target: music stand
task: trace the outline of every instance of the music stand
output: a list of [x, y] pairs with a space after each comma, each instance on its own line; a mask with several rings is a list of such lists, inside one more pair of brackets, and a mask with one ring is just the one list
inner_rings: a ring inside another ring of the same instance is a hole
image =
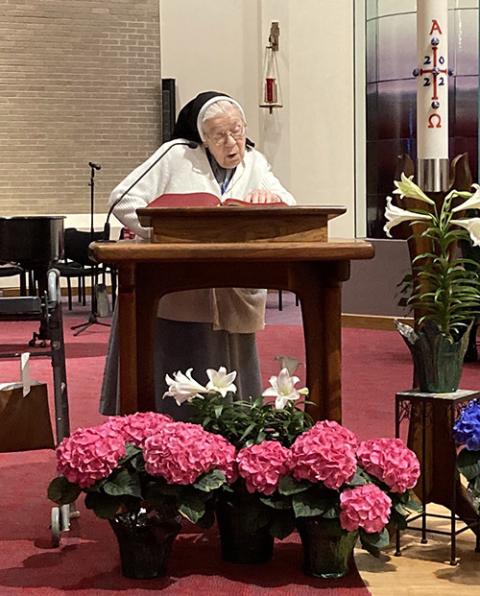
[[[72, 330], [77, 330], [72, 334], [76, 336], [95, 324], [108, 327], [111, 325], [98, 320], [97, 301], [97, 290], [98, 268], [97, 264], [93, 263], [91, 269], [92, 272], [90, 277], [91, 281], [91, 308], [87, 322], [72, 326], [71, 327]], [[89, 182], [90, 190], [90, 242], [94, 242], [94, 205], [95, 171], [101, 169], [101, 165], [98, 165], [92, 162], [89, 162], [90, 172], [90, 178]]]

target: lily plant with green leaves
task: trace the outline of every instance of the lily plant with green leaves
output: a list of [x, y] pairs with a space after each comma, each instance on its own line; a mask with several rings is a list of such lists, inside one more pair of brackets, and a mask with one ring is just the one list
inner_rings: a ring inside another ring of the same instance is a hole
[[[391, 229], [402, 223], [423, 224], [425, 229], [417, 236], [429, 240], [429, 250], [413, 258], [412, 265], [414, 282], [411, 295], [407, 303], [421, 314], [417, 322], [419, 330], [428, 321], [433, 322], [442, 334], [451, 342], [457, 341], [465, 332], [473, 318], [480, 314], [480, 285], [479, 276], [480, 264], [476, 261], [458, 256], [458, 242], [464, 240], [480, 247], [480, 217], [461, 217], [463, 213], [480, 208], [480, 185], [473, 184], [474, 192], [451, 190], [445, 197], [440, 207], [413, 182], [412, 177], [407, 177], [402, 173], [400, 181], [395, 181], [396, 189], [392, 192], [401, 199], [408, 198], [415, 199], [424, 204], [425, 208], [404, 209], [393, 204], [392, 197], [388, 196], [385, 214], [387, 222], [383, 229], [390, 238]], [[462, 199], [462, 203], [454, 206], [455, 199]]]
[[308, 389], [295, 387], [300, 380], [297, 376], [291, 375], [287, 368], [283, 368], [277, 376], [272, 376], [269, 381], [270, 385], [261, 395], [242, 400], [231, 400], [238, 389], [234, 383], [237, 373], [226, 371], [224, 366], [218, 370], [210, 369], [206, 371], [209, 381], [204, 387], [192, 377], [192, 369], [188, 369], [185, 373], [179, 371], [165, 378], [168, 388], [163, 398], [174, 398], [178, 405], [187, 402], [193, 407], [192, 422], [200, 424], [209, 432], [221, 435], [238, 448], [260, 443], [265, 440], [279, 441], [284, 447], [289, 447], [298, 436], [313, 425], [312, 417], [304, 410]]

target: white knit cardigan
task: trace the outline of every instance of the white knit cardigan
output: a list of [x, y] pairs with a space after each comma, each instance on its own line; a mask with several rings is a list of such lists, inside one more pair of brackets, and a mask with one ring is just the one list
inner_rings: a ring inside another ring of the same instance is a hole
[[[141, 239], [148, 240], [150, 229], [141, 227], [135, 209], [146, 207], [150, 201], [165, 193], [207, 192], [216, 195], [222, 202], [229, 198], [243, 199], [250, 191], [260, 189], [268, 190], [278, 195], [285, 204], [294, 205], [295, 200], [274, 175], [265, 157], [255, 149], [246, 150], [243, 160], [237, 167], [225, 193], [221, 195], [220, 187], [213, 174], [205, 150], [202, 146], [192, 149], [183, 144], [171, 149], [114, 208], [113, 213], [121, 222]], [[251, 333], [263, 328], [266, 297], [266, 290], [233, 289], [207, 289], [177, 292], [164, 296], [159, 303], [158, 316], [170, 320], [213, 323], [213, 329], [222, 329], [237, 333]], [[176, 140], [164, 144], [148, 159], [127, 176], [111, 193], [109, 205], [113, 204], [132, 183], [171, 145], [180, 141]]]

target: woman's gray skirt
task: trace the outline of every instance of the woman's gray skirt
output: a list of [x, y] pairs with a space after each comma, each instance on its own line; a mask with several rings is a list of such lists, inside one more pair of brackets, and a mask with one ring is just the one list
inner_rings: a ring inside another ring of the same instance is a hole
[[[192, 377], [202, 384], [207, 384], [206, 368], [218, 369], [222, 365], [230, 372], [236, 370], [237, 399], [247, 399], [251, 396], [257, 397], [262, 391], [261, 377], [254, 333], [246, 334], [234, 334], [223, 331], [214, 331], [210, 323], [179, 322], [158, 318], [156, 322], [155, 355], [155, 393], [156, 411], [170, 415], [177, 420], [188, 420], [192, 406], [185, 404], [178, 406], [172, 397], [161, 398], [168, 388], [165, 382], [165, 375], [193, 368]], [[113, 318], [101, 392], [100, 405], [100, 413], [107, 415], [117, 415], [120, 410], [118, 377], [119, 373], [117, 308]]]

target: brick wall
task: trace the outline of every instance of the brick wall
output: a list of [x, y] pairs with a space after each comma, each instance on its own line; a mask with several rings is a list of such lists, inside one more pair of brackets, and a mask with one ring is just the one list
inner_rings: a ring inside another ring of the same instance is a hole
[[89, 160], [101, 164], [103, 169], [95, 175], [95, 212], [105, 211], [108, 194], [117, 183], [161, 143], [159, 0], [0, 0], [0, 215], [39, 213], [85, 213], [90, 211]]

